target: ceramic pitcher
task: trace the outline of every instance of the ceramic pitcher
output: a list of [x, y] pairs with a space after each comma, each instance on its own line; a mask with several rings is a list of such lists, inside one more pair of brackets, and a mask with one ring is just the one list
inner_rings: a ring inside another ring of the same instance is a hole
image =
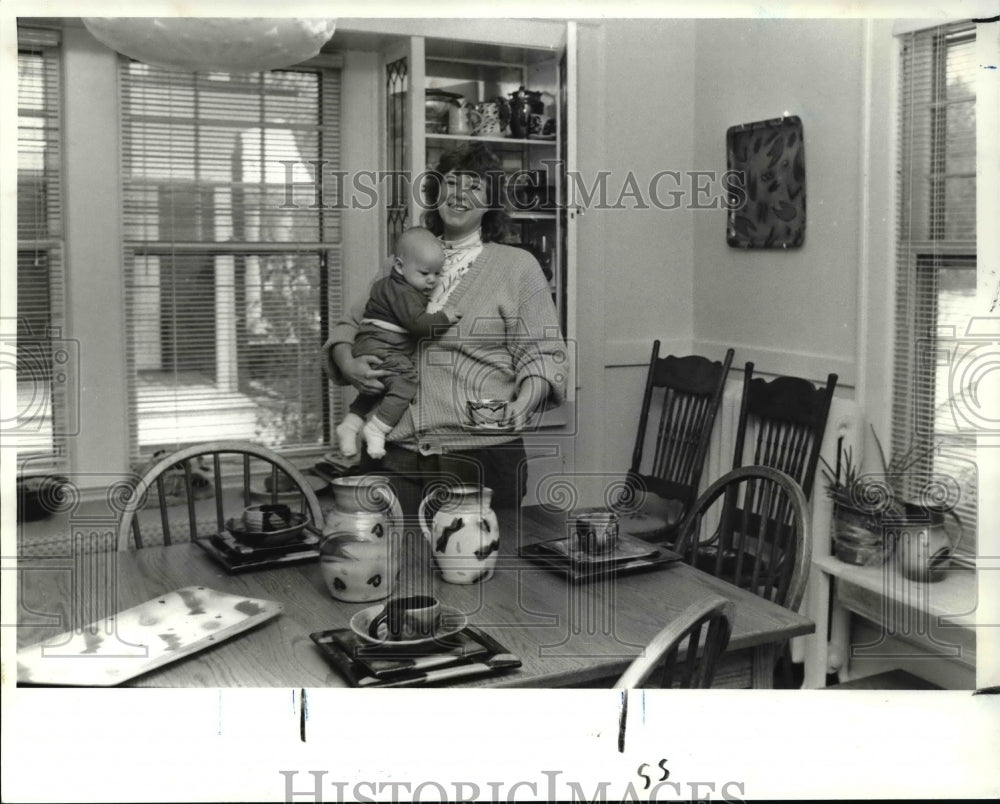
[[324, 526], [324, 539], [320, 548], [320, 565], [325, 584], [333, 597], [341, 601], [358, 602], [378, 600], [386, 597], [392, 592], [399, 569], [399, 546], [403, 519], [400, 506], [386, 477], [373, 475], [336, 478], [331, 483], [335, 505], [327, 515]]
[[510, 115], [510, 107], [505, 99], [499, 97], [492, 100], [478, 103], [475, 109], [479, 116], [479, 122], [473, 127], [473, 136], [503, 136], [508, 124]]
[[906, 502], [903, 519], [895, 525], [899, 529], [889, 531], [896, 541], [896, 559], [899, 570], [906, 577], [916, 581], [931, 582], [943, 579], [961, 539], [962, 522], [952, 510], [934, 507], [922, 507]]
[[[496, 515], [491, 507], [492, 489], [471, 485], [459, 485], [433, 491], [422, 500], [418, 512], [422, 531], [429, 544], [442, 578], [449, 583], [468, 584], [488, 580], [494, 572], [499, 548], [499, 529]], [[427, 517], [428, 506], [436, 508], [429, 521]]]
[[466, 100], [455, 100], [449, 108], [448, 117], [448, 134], [469, 135], [480, 125], [481, 115]]

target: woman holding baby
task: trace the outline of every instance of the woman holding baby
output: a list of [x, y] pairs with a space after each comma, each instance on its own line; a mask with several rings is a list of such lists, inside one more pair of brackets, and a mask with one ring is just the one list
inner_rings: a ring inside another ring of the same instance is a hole
[[[489, 149], [477, 143], [444, 153], [437, 167], [439, 176], [422, 223], [441, 241], [445, 261], [429, 296], [428, 313], [444, 309], [457, 311], [456, 321], [433, 338], [424, 340], [416, 358], [419, 390], [403, 415], [385, 436], [384, 456], [375, 460], [362, 448], [361, 471], [388, 475], [406, 516], [414, 516], [428, 484], [441, 481], [478, 484], [492, 489], [494, 508], [517, 508], [526, 492], [526, 457], [522, 433], [534, 413], [563, 403], [568, 377], [568, 358], [548, 283], [534, 257], [525, 250], [502, 244], [508, 228], [501, 163]], [[386, 371], [377, 357], [355, 355], [351, 348], [360, 327], [361, 311], [336, 323], [324, 348], [332, 379], [353, 385], [361, 394], [377, 395], [384, 392]], [[467, 402], [480, 399], [507, 400], [506, 417], [492, 429], [479, 429], [469, 423]]]

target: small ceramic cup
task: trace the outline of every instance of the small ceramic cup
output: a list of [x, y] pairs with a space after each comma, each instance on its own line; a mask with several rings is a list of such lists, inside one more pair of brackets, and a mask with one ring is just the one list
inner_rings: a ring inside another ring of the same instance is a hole
[[440, 604], [435, 597], [427, 595], [417, 595], [392, 599], [386, 603], [382, 611], [373, 617], [369, 625], [369, 635], [374, 638], [392, 641], [417, 639], [433, 637], [439, 626], [441, 617]]
[[616, 546], [619, 534], [619, 520], [617, 515], [612, 511], [584, 512], [577, 516], [575, 522], [575, 547], [589, 554], [602, 554], [612, 551]]
[[545, 137], [555, 136], [556, 131], [556, 122], [555, 118], [542, 114], [531, 114], [529, 120], [528, 128], [530, 136]]
[[508, 416], [509, 403], [503, 400], [491, 399], [467, 400], [467, 411], [469, 420], [473, 426], [477, 427], [498, 429], [505, 426]]
[[500, 106], [496, 101], [479, 102], [474, 109], [479, 117], [478, 121], [474, 126], [472, 132], [474, 136], [501, 136], [505, 126], [502, 116]]

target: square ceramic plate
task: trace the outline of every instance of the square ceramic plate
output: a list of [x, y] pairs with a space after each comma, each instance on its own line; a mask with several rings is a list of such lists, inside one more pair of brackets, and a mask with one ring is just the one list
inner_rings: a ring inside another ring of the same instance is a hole
[[270, 548], [248, 548], [239, 544], [228, 534], [193, 539], [194, 543], [231, 574], [315, 561], [319, 558], [319, 538], [314, 534], [306, 533], [300, 543]]
[[69, 686], [113, 686], [203, 650], [274, 617], [283, 611], [280, 603], [221, 592], [203, 586], [192, 586], [172, 591], [88, 625], [78, 631], [69, 631], [18, 650], [18, 683]]
[[626, 533], [620, 533], [614, 549], [606, 553], [591, 554], [584, 551], [575, 546], [571, 537], [556, 539], [542, 543], [547, 547], [574, 562], [585, 565], [604, 565], [653, 556], [658, 552], [658, 547]]
[[354, 687], [408, 687], [445, 683], [474, 676], [501, 672], [521, 666], [520, 659], [506, 650], [501, 644], [474, 626], [468, 626], [444, 642], [435, 644], [433, 648], [419, 651], [413, 649], [403, 650], [389, 646], [383, 647], [374, 646], [358, 637], [352, 630], [343, 628], [313, 633], [309, 635], [335, 669]]
[[632, 546], [627, 554], [621, 549], [604, 557], [593, 557], [580, 553], [570, 546], [568, 538], [555, 539], [522, 546], [519, 555], [539, 562], [552, 569], [567, 573], [572, 580], [581, 580], [605, 577], [610, 574], [623, 574], [665, 567], [681, 560], [681, 556], [668, 548], [652, 545], [636, 538], [621, 534], [618, 541], [633, 540], [644, 545], [641, 549]]

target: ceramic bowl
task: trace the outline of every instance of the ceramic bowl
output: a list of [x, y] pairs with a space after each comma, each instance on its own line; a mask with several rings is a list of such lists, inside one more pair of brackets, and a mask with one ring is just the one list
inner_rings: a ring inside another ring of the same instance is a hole
[[427, 89], [425, 95], [425, 125], [427, 133], [443, 133], [447, 131], [447, 120], [450, 108], [454, 102], [462, 98], [460, 94], [434, 89]]
[[291, 544], [301, 540], [302, 533], [308, 521], [308, 515], [304, 513], [290, 513], [287, 527], [266, 531], [248, 530], [242, 518], [230, 518], [226, 524], [226, 529], [238, 543], [254, 548], [279, 546]]
[[508, 408], [509, 404], [506, 400], [491, 399], [467, 400], [467, 411], [469, 419], [473, 426], [481, 428], [502, 429], [507, 428]]

